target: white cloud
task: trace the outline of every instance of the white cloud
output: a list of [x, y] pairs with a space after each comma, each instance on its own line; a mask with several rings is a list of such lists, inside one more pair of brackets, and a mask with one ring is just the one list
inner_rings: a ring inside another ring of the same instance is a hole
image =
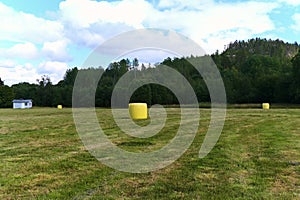
[[31, 64], [30, 63], [26, 63], [21, 65], [15, 65], [15, 63], [9, 63], [13, 65], [14, 66], [5, 66], [7, 67], [0, 66], [0, 73], [2, 77], [1, 77], [4, 81], [6, 85], [10, 85], [15, 84], [21, 82], [27, 82], [34, 83], [38, 77], [39, 77], [35, 67]]
[[85, 47], [94, 48], [100, 44], [105, 40], [101, 34], [93, 31], [93, 30], [85, 28], [83, 29], [77, 29], [73, 27], [66, 29], [66, 34], [69, 39], [74, 43], [78, 45], [79, 47], [83, 46]]
[[89, 47], [94, 47], [116, 34], [136, 28], [141, 28], [146, 27], [168, 29], [178, 31], [194, 40], [200, 44], [210, 53], [218, 48], [223, 47], [224, 43], [220, 44], [217, 42], [225, 42], [225, 44], [236, 39], [247, 39], [256, 34], [260, 34], [275, 29], [274, 25], [268, 14], [274, 9], [278, 7], [277, 3], [251, 1], [234, 3], [216, 2], [212, 0], [205, 0], [201, 1], [197, 0], [186, 1], [182, 0], [160, 0], [156, 7], [145, 0], [129, 0], [109, 2], [105, 1], [75, 0], [67, 0], [59, 4], [60, 8], [61, 20], [64, 22], [67, 34], [74, 42], [80, 45], [84, 44]]
[[132, 30], [136, 28], [144, 28], [143, 24], [142, 24], [147, 15], [151, 15], [154, 11], [152, 5], [146, 1], [142, 0], [127, 0], [114, 2], [100, 1], [101, 2], [86, 0], [67, 0], [60, 3], [60, 19], [64, 25], [66, 36], [73, 42], [79, 46], [83, 45], [90, 48], [94, 48], [106, 40], [122, 32]]
[[[145, 21], [149, 26], [154, 27], [166, 28], [170, 29], [177, 30], [194, 40], [199, 44], [203, 46], [205, 50], [209, 53], [217, 49], [223, 49], [222, 47], [229, 42], [238, 39], [246, 39], [250, 38], [255, 34], [260, 34], [275, 29], [274, 25], [268, 14], [279, 5], [275, 3], [252, 2], [228, 3], [215, 3], [213, 4], [208, 1], [203, 11], [188, 10], [179, 10], [173, 9], [161, 11], [157, 11], [154, 15], [149, 16]], [[218, 43], [219, 42], [226, 42], [224, 43]]]
[[278, 2], [283, 3], [285, 3], [291, 5], [296, 6], [300, 5], [300, 0], [278, 0]]
[[190, 9], [194, 10], [205, 9], [205, 8], [214, 4], [214, 1], [212, 0], [189, 0], [188, 2], [185, 0], [160, 0], [158, 4], [158, 8], [161, 9], [174, 9], [178, 10], [183, 9]]
[[33, 59], [37, 58], [38, 54], [38, 50], [36, 46], [32, 43], [28, 42], [24, 43], [19, 43], [11, 47], [6, 49], [2, 48], [0, 48], [0, 53], [2, 57], [2, 59], [5, 58], [24, 59]]
[[55, 41], [63, 36], [63, 26], [57, 21], [52, 21], [37, 17], [31, 14], [23, 13], [24, 12], [19, 12], [7, 6], [0, 2], [0, 40], [16, 41], [18, 42], [22, 41], [23, 42], [42, 43], [45, 41]]
[[67, 69], [68, 68], [66, 63], [60, 62], [50, 62], [52, 61], [44, 62], [40, 63], [37, 67], [30, 63], [20, 64], [15, 63], [14, 61], [8, 60], [0, 60], [0, 76], [2, 80], [4, 80], [6, 85], [10, 85], [22, 82], [36, 83], [36, 80], [40, 78], [40, 77], [44, 75], [48, 75], [53, 83], [55, 84], [61, 80], [62, 80], [65, 73]]
[[36, 46], [32, 43], [28, 42], [24, 43], [22, 43], [14, 45], [14, 46], [7, 50], [7, 55], [8, 57], [23, 58], [28, 59], [32, 59], [36, 58], [38, 54], [38, 50]]
[[67, 63], [63, 62], [51, 61], [46, 61], [48, 62], [43, 62], [39, 64], [37, 71], [40, 76], [43, 75], [48, 75], [53, 83], [55, 84], [61, 80], [62, 80], [63, 77], [65, 73], [68, 68], [68, 67]]
[[92, 24], [105, 22], [106, 23], [124, 23], [130, 26], [137, 28], [143, 28], [142, 24], [143, 20], [146, 16], [152, 14], [148, 12], [151, 11], [152, 7], [147, 1], [141, 0], [127, 0], [114, 2], [100, 1], [101, 2], [86, 0], [67, 0], [60, 3], [60, 7], [62, 19], [69, 22], [78, 27], [88, 27]]
[[15, 66], [15, 62], [13, 60], [5, 59], [4, 60], [0, 60], [0, 68], [11, 68]]
[[69, 61], [70, 59], [70, 57], [67, 52], [67, 48], [68, 42], [65, 40], [57, 40], [59, 41], [51, 42], [46, 42], [43, 44], [42, 51], [44, 56], [52, 61]]
[[296, 13], [298, 14], [294, 14], [292, 18], [294, 20], [294, 24], [290, 27], [296, 31], [300, 31], [300, 13]]

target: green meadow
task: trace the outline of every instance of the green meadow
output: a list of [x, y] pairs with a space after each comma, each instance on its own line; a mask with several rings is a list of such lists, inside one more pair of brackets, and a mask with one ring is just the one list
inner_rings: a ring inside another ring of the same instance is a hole
[[[243, 108], [237, 109], [228, 109], [224, 128], [218, 142], [212, 151], [203, 159], [198, 159], [198, 154], [210, 121], [210, 108], [201, 109], [200, 125], [194, 141], [188, 150], [177, 160], [165, 168], [153, 172], [136, 174], [117, 171], [102, 164], [90, 155], [81, 141], [75, 127], [72, 114], [72, 109], [68, 108], [60, 110], [52, 108], [34, 108], [26, 110], [0, 109], [0, 199], [165, 199], [300, 199], [300, 109], [272, 109], [268, 110]], [[118, 147], [135, 152], [146, 152], [161, 148], [174, 137], [180, 121], [180, 113], [178, 108], [167, 108], [168, 119], [164, 128], [155, 136], [145, 139], [141, 139], [129, 137], [122, 133], [112, 119], [111, 109], [96, 109], [99, 122], [105, 133]], [[137, 122], [142, 126], [147, 124], [148, 120]]]

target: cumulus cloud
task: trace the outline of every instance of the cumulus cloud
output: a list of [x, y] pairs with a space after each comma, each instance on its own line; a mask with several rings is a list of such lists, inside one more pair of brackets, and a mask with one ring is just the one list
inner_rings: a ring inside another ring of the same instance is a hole
[[[248, 39], [253, 35], [263, 33], [274, 29], [275, 27], [268, 14], [274, 9], [278, 7], [277, 3], [256, 2], [254, 1], [234, 3], [214, 3], [211, 1], [207, 1], [196, 6], [197, 2], [194, 2], [196, 8], [202, 8], [202, 10], [192, 10], [188, 9], [178, 10], [174, 8], [161, 11], [158, 10], [153, 16], [149, 16], [145, 19], [145, 23], [151, 27], [158, 26], [161, 28], [166, 28], [179, 31], [202, 45], [204, 49], [210, 53], [214, 50], [218, 49], [222, 49], [223, 46], [229, 42], [238, 39]], [[180, 2], [180, 7], [188, 6], [188, 2], [185, 2], [176, 0], [175, 2]]]
[[[30, 63], [21, 64], [16, 64], [12, 62], [13, 63], [6, 63], [6, 67], [4, 66], [0, 66], [0, 72], [1, 76], [3, 75], [5, 76], [1, 77], [4, 81], [6, 85], [10, 85], [15, 84], [21, 82], [27, 82], [34, 83], [39, 76], [37, 72], [35, 67]], [[10, 65], [12, 66], [7, 66]], [[1, 64], [1, 60], [0, 62]]]
[[292, 19], [294, 20], [294, 24], [290, 27], [296, 31], [300, 31], [300, 13], [296, 13], [298, 14], [293, 15]]
[[150, 15], [153, 8], [151, 4], [143, 0], [127, 0], [114, 2], [100, 1], [101, 2], [86, 0], [67, 0], [60, 3], [60, 19], [64, 26], [66, 35], [71, 41], [79, 46], [83, 45], [90, 48], [94, 48], [109, 38], [126, 31], [132, 30], [138, 28], [144, 28], [143, 21], [147, 15]]
[[[5, 80], [5, 84], [10, 85], [21, 82], [26, 82], [35, 83], [37, 78], [45, 74], [49, 75], [53, 81], [53, 82], [61, 80], [62, 76], [66, 69], [67, 64], [62, 62], [53, 62], [56, 61], [71, 61], [67, 51], [67, 38], [65, 38], [63, 24], [57, 20], [49, 20], [16, 10], [0, 2], [0, 42], [5, 44], [6, 48], [0, 48], [1, 59], [0, 62], [0, 74], [2, 79]], [[35, 64], [42, 60], [44, 60], [44, 62], [40, 64]], [[46, 68], [43, 71], [42, 68]]]
[[43, 55], [47, 58], [52, 61], [67, 61], [71, 60], [71, 59], [67, 51], [67, 47], [68, 43], [66, 40], [57, 40], [59, 41], [49, 42], [45, 42], [43, 45], [42, 49]]
[[31, 14], [23, 13], [24, 12], [19, 12], [7, 6], [0, 2], [0, 40], [4, 40], [22, 42], [42, 43], [45, 41], [54, 41], [62, 37], [63, 37], [63, 27], [61, 23], [57, 21], [52, 21], [37, 17]]
[[48, 62], [44, 62], [40, 63], [37, 69], [38, 74], [41, 75], [48, 75], [53, 83], [55, 84], [61, 80], [62, 80], [63, 77], [65, 73], [68, 68], [68, 67], [67, 63], [63, 62], [51, 61], [46, 61]]
[[48, 61], [38, 64], [38, 67], [30, 63], [19, 64], [14, 62], [15, 61], [7, 60], [0, 60], [0, 76], [2, 80], [4, 80], [6, 85], [10, 85], [22, 82], [36, 83], [36, 80], [40, 78], [40, 77], [44, 75], [48, 75], [53, 83], [55, 84], [61, 80], [62, 80], [65, 73], [68, 67], [67, 63], [61, 62], [54, 62]]
[[214, 4], [214, 1], [212, 0], [200, 0], [202, 1], [196, 0], [189, 0], [188, 2], [185, 0], [160, 0], [157, 7], [160, 9], [173, 9], [177, 10], [184, 9], [195, 10], [199, 10], [204, 9]]
[[28, 42], [24, 43], [19, 43], [7, 49], [2, 48], [1, 50], [0, 48], [0, 52], [2, 56], [2, 58], [16, 58], [29, 59], [33, 59], [37, 57], [38, 55], [38, 50], [36, 46], [32, 43]]
[[278, 3], [274, 3], [251, 1], [234, 3], [216, 2], [213, 0], [205, 0], [201, 1], [197, 0], [186, 1], [182, 0], [161, 0], [155, 5], [151, 4], [145, 0], [129, 0], [109, 2], [105, 1], [75, 0], [66, 0], [60, 4], [60, 10], [61, 20], [65, 25], [69, 37], [77, 44], [83, 44], [89, 47], [94, 47], [116, 34], [134, 29], [147, 27], [156, 28], [169, 29], [181, 32], [203, 46], [205, 50], [209, 53], [218, 49], [222, 49], [223, 45], [231, 41], [238, 39], [248, 39], [253, 35], [262, 33], [275, 29], [274, 25], [268, 14], [274, 9], [278, 7]]
[[281, 3], [285, 3], [291, 5], [296, 6], [300, 5], [300, 0], [277, 0]]
[[7, 50], [7, 52], [10, 56], [19, 57], [27, 59], [32, 59], [36, 58], [37, 54], [38, 54], [38, 50], [34, 44], [29, 42], [24, 43], [18, 44], [15, 45], [11, 48]]
[[66, 0], [60, 4], [60, 8], [62, 19], [71, 23], [75, 26], [80, 27], [88, 27], [92, 24], [101, 22], [110, 23], [124, 23], [130, 26], [137, 28], [141, 28], [143, 27], [142, 23], [144, 18], [151, 13], [149, 13], [152, 9], [151, 4], [146, 1], [142, 0], [128, 0], [112, 2], [103, 1], [97, 2], [98, 1], [82, 0]]
[[86, 28], [76, 28], [67, 26], [69, 27], [65, 29], [66, 35], [66, 37], [68, 37], [72, 43], [77, 45], [79, 47], [83, 47], [94, 48], [100, 44], [105, 40], [100, 32], [97, 33], [90, 29]]
[[4, 60], [0, 60], [0, 67], [3, 68], [13, 68], [15, 66], [15, 62], [13, 60], [5, 59]]

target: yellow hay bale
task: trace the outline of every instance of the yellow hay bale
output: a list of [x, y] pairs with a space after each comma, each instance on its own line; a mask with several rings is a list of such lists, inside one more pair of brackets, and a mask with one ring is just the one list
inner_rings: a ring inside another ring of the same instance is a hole
[[129, 111], [131, 118], [136, 120], [143, 119], [147, 119], [147, 104], [145, 103], [130, 103], [129, 106]]
[[266, 110], [270, 108], [270, 104], [268, 103], [263, 103], [262, 106], [262, 108]]

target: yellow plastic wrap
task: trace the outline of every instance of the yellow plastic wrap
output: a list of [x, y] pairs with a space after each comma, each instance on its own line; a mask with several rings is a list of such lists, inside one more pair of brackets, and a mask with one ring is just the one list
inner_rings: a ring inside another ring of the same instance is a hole
[[136, 120], [143, 119], [147, 119], [148, 116], [147, 111], [147, 104], [145, 103], [130, 103], [129, 106], [129, 112], [132, 119]]

